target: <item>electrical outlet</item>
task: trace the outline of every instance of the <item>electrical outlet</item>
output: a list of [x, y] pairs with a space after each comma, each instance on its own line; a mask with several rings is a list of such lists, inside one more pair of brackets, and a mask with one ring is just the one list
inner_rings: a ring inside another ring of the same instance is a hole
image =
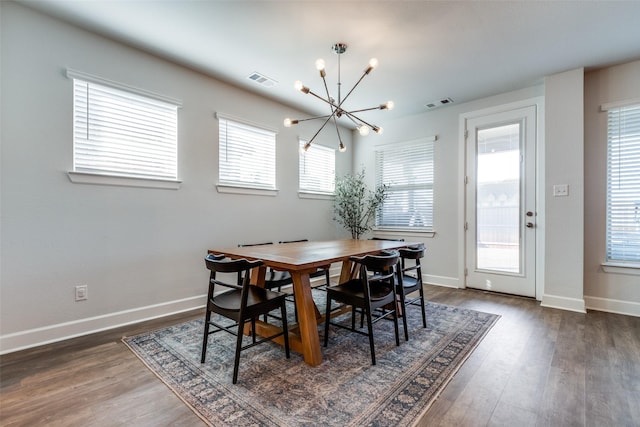
[[75, 301], [80, 301], [87, 300], [88, 298], [88, 286], [86, 285], [78, 285], [80, 286], [75, 286]]
[[554, 197], [563, 197], [568, 196], [569, 192], [569, 185], [567, 184], [558, 184], [553, 186], [553, 193]]

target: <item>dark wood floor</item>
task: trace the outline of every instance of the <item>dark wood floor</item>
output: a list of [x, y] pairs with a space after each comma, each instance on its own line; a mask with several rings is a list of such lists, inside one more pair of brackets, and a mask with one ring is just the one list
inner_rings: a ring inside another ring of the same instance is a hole
[[[534, 300], [484, 292], [427, 286], [427, 296], [432, 301], [500, 314], [502, 317], [459, 371], [420, 422], [418, 426], [640, 426], [640, 318], [597, 312], [583, 314], [543, 308]], [[0, 362], [0, 426], [201, 426], [202, 422], [119, 341], [123, 335], [131, 335], [203, 315], [199, 311], [114, 330], [3, 356]]]

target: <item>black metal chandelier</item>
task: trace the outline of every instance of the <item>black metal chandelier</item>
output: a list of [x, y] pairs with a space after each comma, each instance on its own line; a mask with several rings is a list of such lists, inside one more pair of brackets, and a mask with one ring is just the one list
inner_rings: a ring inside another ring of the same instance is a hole
[[374, 58], [370, 60], [367, 67], [359, 79], [343, 99], [341, 95], [340, 56], [346, 51], [347, 45], [343, 43], [337, 43], [332, 46], [332, 51], [338, 55], [338, 95], [337, 100], [330, 95], [326, 80], [325, 63], [321, 58], [316, 61], [316, 67], [319, 71], [323, 82], [326, 94], [326, 99], [315, 93], [305, 86], [299, 81], [295, 81], [295, 88], [305, 94], [310, 94], [328, 104], [330, 108], [331, 114], [295, 120], [287, 118], [283, 121], [286, 128], [304, 121], [320, 119], [324, 119], [323, 123], [313, 136], [304, 146], [304, 150], [307, 151], [316, 137], [322, 130], [326, 126], [329, 121], [333, 121], [339, 141], [339, 151], [344, 152], [346, 148], [342, 141], [337, 122], [337, 118], [345, 117], [352, 121], [356, 126], [361, 136], [366, 136], [372, 130], [379, 134], [384, 130], [380, 127], [369, 123], [357, 116], [356, 113], [374, 110], [392, 110], [394, 105], [392, 101], [373, 107], [347, 111], [342, 106], [343, 104], [363, 79], [368, 74], [378, 65], [378, 61]]

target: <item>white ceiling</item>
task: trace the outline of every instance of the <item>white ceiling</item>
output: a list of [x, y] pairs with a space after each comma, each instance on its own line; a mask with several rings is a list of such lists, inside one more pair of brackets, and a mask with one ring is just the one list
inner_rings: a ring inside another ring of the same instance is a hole
[[[459, 103], [539, 83], [544, 76], [580, 67], [591, 69], [640, 58], [640, 1], [316, 1], [308, 0], [286, 1], [126, 0], [18, 0], [22, 4], [190, 67], [313, 114], [327, 114], [328, 105], [293, 88], [293, 82], [300, 80], [320, 95], [325, 91], [314, 64], [319, 56], [326, 60], [329, 91], [337, 98], [337, 57], [330, 49], [335, 42], [344, 42], [350, 47], [341, 57], [343, 97], [360, 76], [372, 56], [381, 63], [359, 86], [344, 105], [347, 109], [365, 108], [393, 100], [396, 107], [392, 112], [367, 112], [366, 118], [383, 127], [385, 116], [400, 117], [424, 112], [428, 102], [448, 97]], [[246, 77], [256, 71], [279, 82], [271, 88], [263, 88]]]

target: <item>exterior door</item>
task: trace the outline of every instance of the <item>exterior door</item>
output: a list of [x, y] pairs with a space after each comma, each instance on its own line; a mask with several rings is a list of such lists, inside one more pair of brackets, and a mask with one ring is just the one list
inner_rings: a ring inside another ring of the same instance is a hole
[[532, 297], [536, 296], [535, 272], [536, 218], [535, 196], [536, 106], [529, 106], [508, 111], [466, 119], [466, 196], [465, 241], [466, 253], [465, 270], [467, 287]]

